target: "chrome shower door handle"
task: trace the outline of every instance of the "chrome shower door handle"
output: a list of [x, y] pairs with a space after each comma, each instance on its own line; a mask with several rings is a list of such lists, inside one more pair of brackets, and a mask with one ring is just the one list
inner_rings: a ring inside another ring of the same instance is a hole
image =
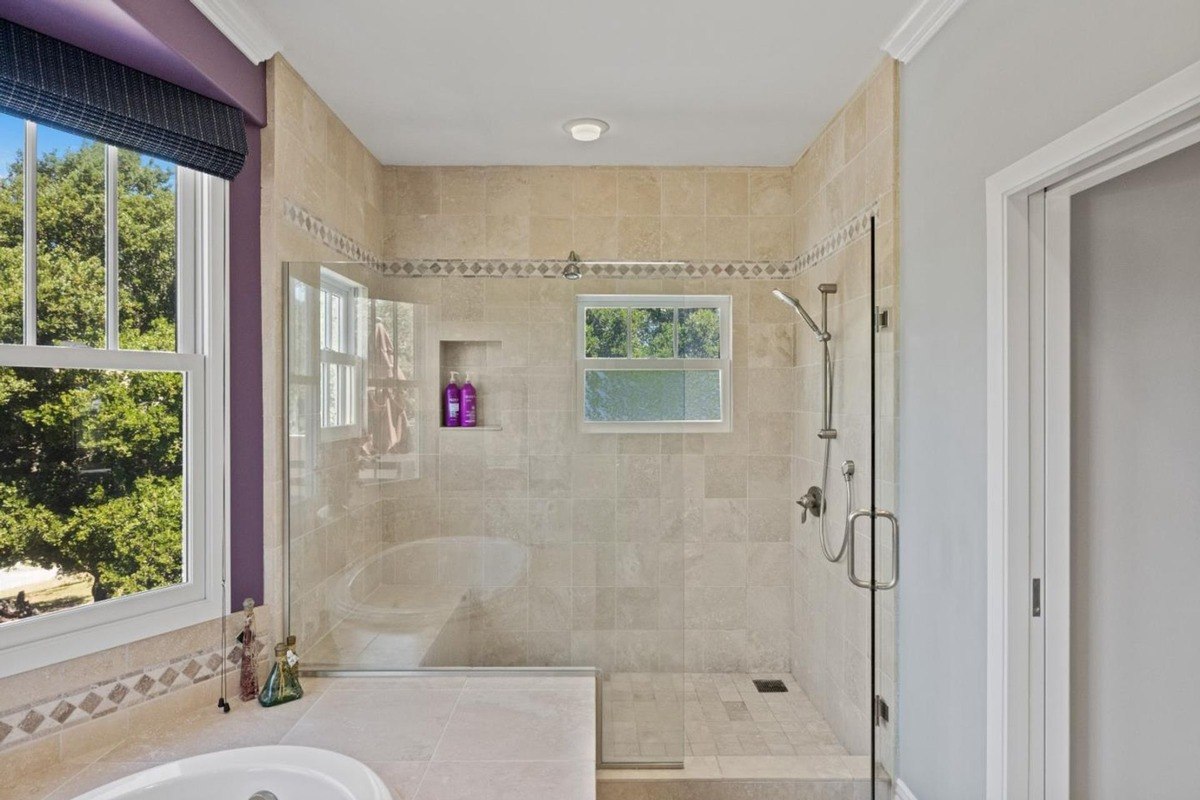
[[873, 515], [870, 509], [859, 509], [849, 514], [849, 529], [847, 533], [847, 572], [849, 581], [855, 586], [868, 589], [872, 588], [870, 580], [863, 580], [857, 577], [855, 570], [856, 557], [855, 552], [856, 524], [859, 519], [865, 517], [873, 520]]
[[[869, 509], [859, 509], [849, 515], [849, 526], [847, 548], [847, 568], [848, 578], [852, 584], [860, 588], [880, 590], [889, 590], [896, 587], [899, 577], [899, 524], [895, 515], [887, 511], [873, 512]], [[864, 517], [873, 520], [878, 517], [888, 520], [890, 524], [892, 539], [891, 577], [883, 582], [859, 578], [855, 571], [855, 526], [858, 520]]]
[[891, 562], [891, 578], [884, 582], [877, 582], [875, 588], [879, 590], [889, 590], [896, 587], [899, 577], [899, 521], [893, 513], [886, 511], [878, 511], [877, 516], [887, 519], [890, 523], [891, 533], [891, 549], [892, 553]]

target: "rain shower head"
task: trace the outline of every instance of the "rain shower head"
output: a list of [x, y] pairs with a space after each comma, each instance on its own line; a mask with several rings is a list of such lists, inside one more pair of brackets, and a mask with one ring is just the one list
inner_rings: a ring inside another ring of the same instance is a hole
[[821, 329], [796, 298], [778, 289], [774, 289], [771, 293], [777, 298], [791, 307], [805, 322], [820, 341], [828, 341], [830, 337], [829, 333]]

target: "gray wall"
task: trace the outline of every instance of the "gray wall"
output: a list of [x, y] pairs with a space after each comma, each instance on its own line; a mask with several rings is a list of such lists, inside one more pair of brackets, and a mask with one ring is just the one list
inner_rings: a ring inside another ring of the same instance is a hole
[[1200, 58], [1200, 4], [1194, 0], [971, 0], [901, 74], [901, 292], [904, 308], [899, 349], [904, 355], [900, 385], [900, 511], [904, 534], [899, 618], [900, 744], [898, 774], [920, 800], [967, 800], [984, 797], [985, 771], [986, 510], [985, 391], [985, 228], [984, 183], [986, 177]]
[[1200, 330], [1194, 320], [1200, 289], [1196, 255], [1200, 250], [1200, 144], [1082, 193], [1072, 202], [1071, 297], [1072, 350], [1071, 621], [1071, 796], [1093, 800], [1188, 797], [1196, 794], [1194, 759], [1200, 751], [1200, 729], [1193, 723], [1200, 706], [1193, 688], [1196, 665], [1200, 663], [1200, 608], [1193, 583], [1200, 556], [1195, 514], [1200, 498], [1200, 417], [1195, 412], [1200, 390]]

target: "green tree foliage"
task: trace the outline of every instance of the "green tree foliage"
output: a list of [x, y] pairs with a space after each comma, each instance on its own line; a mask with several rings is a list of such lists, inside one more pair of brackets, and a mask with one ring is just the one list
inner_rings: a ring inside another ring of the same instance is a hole
[[[182, 579], [182, 378], [178, 373], [0, 368], [0, 569], [22, 562], [92, 575], [94, 600], [170, 585]], [[104, 345], [104, 145], [90, 143], [76, 149], [40, 154], [37, 166], [38, 341], [42, 344]], [[119, 336], [122, 349], [175, 350], [175, 190], [173, 169], [123, 150], [118, 157]], [[14, 158], [0, 176], [0, 342], [20, 342], [22, 326], [23, 236], [22, 162]]]

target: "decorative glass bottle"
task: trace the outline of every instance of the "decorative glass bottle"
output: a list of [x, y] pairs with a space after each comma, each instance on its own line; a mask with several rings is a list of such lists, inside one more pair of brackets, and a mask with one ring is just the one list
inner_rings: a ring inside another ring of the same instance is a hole
[[251, 702], [259, 692], [255, 652], [256, 634], [254, 630], [254, 600], [248, 597], [244, 602], [244, 623], [243, 630], [236, 639], [241, 644], [240, 669], [240, 699], [244, 702]]
[[280, 643], [275, 646], [275, 662], [258, 698], [261, 705], [265, 707], [269, 707], [299, 699], [303, 696], [303, 691], [298, 682], [292, 674], [291, 667], [288, 662], [288, 655], [287, 644]]

